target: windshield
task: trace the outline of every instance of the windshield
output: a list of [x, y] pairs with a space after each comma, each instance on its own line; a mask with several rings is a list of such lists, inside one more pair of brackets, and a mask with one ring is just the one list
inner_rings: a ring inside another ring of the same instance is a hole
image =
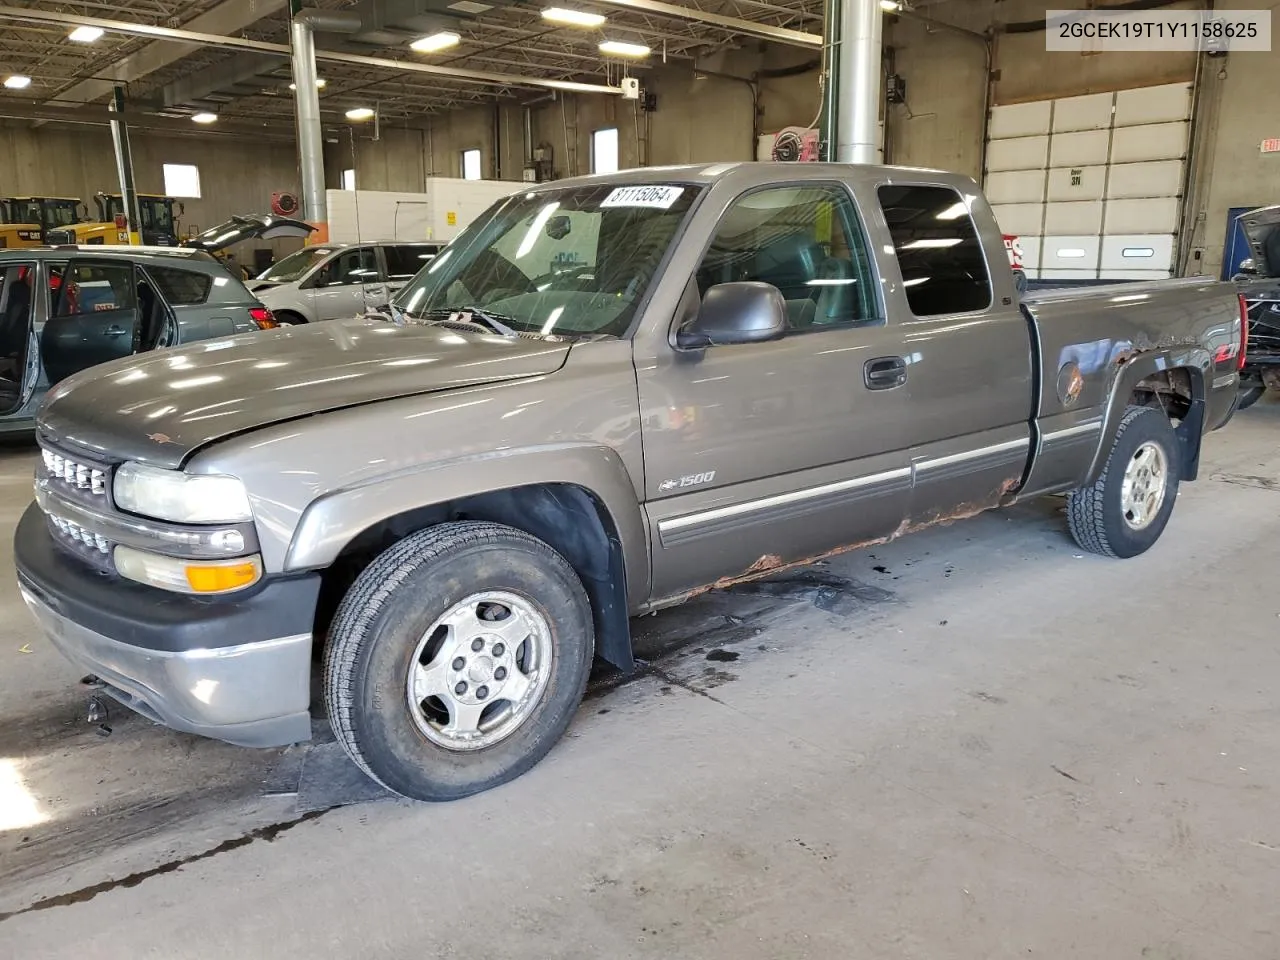
[[63, 227], [71, 225], [78, 221], [78, 201], [47, 200], [45, 204], [45, 217], [44, 224], [48, 227]]
[[332, 253], [333, 249], [329, 247], [306, 247], [273, 264], [256, 279], [280, 282], [291, 282], [299, 279], [326, 257]]
[[[167, 234], [172, 232], [173, 224], [171, 202], [163, 199], [139, 197], [138, 202], [142, 229]], [[120, 195], [110, 195], [105, 198], [105, 212], [107, 221], [111, 221], [123, 213], [123, 201]]]
[[411, 319], [443, 319], [452, 312], [483, 311], [515, 331], [545, 335], [623, 335], [701, 188], [685, 183], [626, 186], [583, 186], [511, 197], [459, 236], [398, 294], [394, 302]]
[[11, 222], [26, 224], [42, 224], [42, 218], [39, 200], [33, 200], [15, 199], [11, 203], [13, 218]]

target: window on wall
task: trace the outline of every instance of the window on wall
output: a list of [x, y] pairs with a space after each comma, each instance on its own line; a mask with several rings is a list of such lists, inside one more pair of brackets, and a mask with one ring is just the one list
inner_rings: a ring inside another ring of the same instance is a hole
[[591, 142], [591, 169], [593, 173], [610, 173], [617, 172], [619, 168], [619, 155], [618, 132], [617, 128], [608, 128], [593, 131]]
[[470, 149], [461, 151], [461, 167], [463, 179], [472, 180], [482, 179], [482, 164], [481, 151], [477, 149]]
[[348, 191], [356, 191], [356, 172], [354, 168], [350, 168], [342, 170], [341, 185], [342, 189]]
[[955, 190], [944, 186], [903, 184], [879, 187], [878, 195], [893, 241], [909, 306], [916, 316], [932, 316], [986, 309], [991, 304], [992, 292], [981, 242], [969, 213], [969, 203]]
[[200, 174], [197, 166], [188, 164], [171, 164], [165, 163], [163, 167], [163, 172], [166, 196], [182, 198], [201, 198]]

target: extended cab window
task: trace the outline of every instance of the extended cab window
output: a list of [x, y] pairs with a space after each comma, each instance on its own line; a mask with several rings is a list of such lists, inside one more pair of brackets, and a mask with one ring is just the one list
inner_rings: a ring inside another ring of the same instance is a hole
[[948, 187], [919, 185], [893, 185], [879, 187], [878, 196], [888, 224], [903, 280], [907, 300], [913, 313], [920, 317], [983, 310], [992, 304], [992, 293], [984, 253], [966, 203], [958, 192]]
[[186, 305], [203, 304], [207, 299], [213, 282], [210, 276], [192, 271], [151, 265], [146, 267], [147, 273], [165, 300], [172, 305]]
[[874, 278], [857, 214], [847, 192], [836, 185], [793, 185], [755, 191], [742, 196], [726, 211], [697, 271], [699, 294], [722, 282], [761, 281], [777, 287], [786, 299], [789, 328], [796, 332], [857, 324], [864, 325], [881, 322], [876, 298]]

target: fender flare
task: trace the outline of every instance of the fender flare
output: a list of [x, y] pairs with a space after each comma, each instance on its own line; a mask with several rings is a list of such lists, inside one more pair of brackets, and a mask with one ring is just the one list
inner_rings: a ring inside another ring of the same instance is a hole
[[1099, 445], [1083, 485], [1093, 484], [1101, 473], [1114, 443], [1130, 397], [1139, 382], [1155, 374], [1176, 369], [1187, 369], [1191, 375], [1192, 388], [1191, 411], [1177, 431], [1184, 453], [1183, 479], [1194, 480], [1198, 470], [1206, 403], [1206, 372], [1211, 369], [1212, 358], [1208, 351], [1199, 345], [1181, 349], [1154, 351], [1139, 354], [1120, 367], [1112, 379]]
[[609, 447], [592, 444], [555, 444], [425, 465], [320, 496], [305, 509], [290, 541], [284, 565], [285, 573], [326, 568], [364, 531], [401, 514], [469, 497], [527, 486], [551, 484], [581, 488], [591, 496], [610, 521], [621, 548], [629, 607], [634, 607], [649, 597], [649, 549], [647, 527], [633, 482], [620, 455]]

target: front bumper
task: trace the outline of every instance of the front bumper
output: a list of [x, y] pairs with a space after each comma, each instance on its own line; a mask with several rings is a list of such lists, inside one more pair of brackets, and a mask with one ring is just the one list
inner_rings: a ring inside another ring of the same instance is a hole
[[15, 534], [14, 551], [20, 589], [25, 601], [51, 642], [66, 658], [104, 681], [106, 692], [143, 715], [172, 728], [247, 746], [274, 746], [310, 739], [311, 631], [320, 582], [317, 575], [268, 582], [236, 599], [187, 597], [104, 576], [58, 547], [42, 512], [34, 503], [22, 517]]

